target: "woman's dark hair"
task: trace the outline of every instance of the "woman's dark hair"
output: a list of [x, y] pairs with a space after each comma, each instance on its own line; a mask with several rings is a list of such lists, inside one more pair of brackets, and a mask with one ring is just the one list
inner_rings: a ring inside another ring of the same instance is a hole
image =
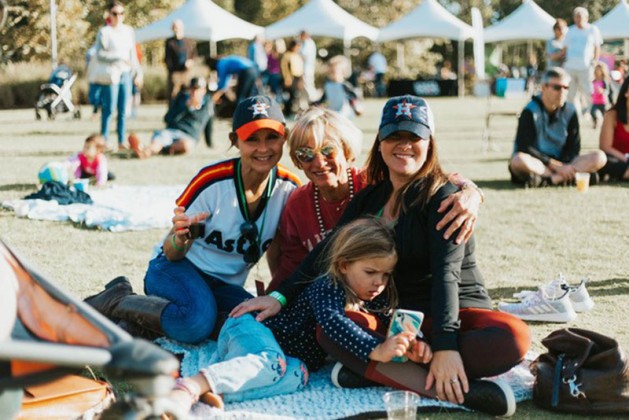
[[616, 111], [616, 119], [624, 124], [628, 124], [627, 111], [627, 101], [626, 94], [629, 87], [629, 76], [627, 76], [623, 82], [620, 89], [615, 103], [612, 108]]
[[292, 51], [299, 45], [300, 45], [299, 41], [295, 39], [291, 39], [288, 45], [287, 50]]
[[115, 0], [114, 1], [110, 1], [108, 4], [108, 10], [110, 10], [117, 6], [124, 7], [124, 5], [122, 2]]
[[216, 70], [217, 64], [219, 59], [216, 57], [208, 56], [206, 60], [206, 63], [210, 70]]
[[[404, 202], [404, 198], [408, 190], [413, 186], [417, 186], [420, 191], [416, 200], [411, 203], [411, 206], [419, 205], [421, 207], [426, 206], [430, 199], [439, 188], [444, 185], [447, 180], [447, 176], [442, 169], [439, 162], [435, 138], [431, 135], [429, 141], [430, 143], [427, 152], [426, 160], [422, 166], [400, 190], [398, 195], [395, 199], [395, 205], [392, 212], [396, 213], [400, 210], [406, 210]], [[386, 139], [380, 140], [378, 135], [368, 157], [366, 169], [368, 184], [374, 184], [390, 180], [389, 170], [384, 160], [380, 151], [380, 142]]]

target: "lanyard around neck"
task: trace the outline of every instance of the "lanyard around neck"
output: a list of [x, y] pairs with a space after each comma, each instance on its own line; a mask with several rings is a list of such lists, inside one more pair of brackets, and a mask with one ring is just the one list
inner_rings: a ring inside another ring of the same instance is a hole
[[[239, 158], [236, 169], [236, 176], [238, 185], [239, 199], [243, 209], [245, 220], [252, 223], [255, 223], [249, 214], [248, 203], [247, 204], [241, 169], [241, 160]], [[269, 175], [265, 192], [261, 200], [261, 202], [265, 207], [263, 211], [262, 223], [261, 223], [259, 236], [261, 241], [267, 212], [268, 204], [273, 185], [274, 177], [274, 169], [272, 169]]]

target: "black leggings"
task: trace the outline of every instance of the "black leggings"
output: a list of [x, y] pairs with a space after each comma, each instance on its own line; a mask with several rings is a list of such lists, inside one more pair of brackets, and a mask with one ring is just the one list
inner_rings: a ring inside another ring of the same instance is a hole
[[623, 162], [615, 156], [606, 153], [607, 158], [607, 162], [604, 167], [599, 170], [599, 175], [603, 177], [608, 174], [611, 180], [621, 180], [628, 179], [627, 175], [629, 168], [629, 161]]

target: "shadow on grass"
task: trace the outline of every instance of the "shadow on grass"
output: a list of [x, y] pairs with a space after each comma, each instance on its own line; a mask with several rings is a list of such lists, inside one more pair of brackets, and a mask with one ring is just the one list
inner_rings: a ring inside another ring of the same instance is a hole
[[24, 183], [22, 184], [14, 184], [0, 185], [0, 191], [14, 191], [12, 190], [21, 191], [28, 191], [37, 190], [37, 184], [33, 183]]
[[479, 187], [484, 189], [501, 190], [511, 190], [522, 189], [522, 187], [514, 184], [508, 179], [496, 179], [494, 180], [480, 180], [475, 182]]
[[[629, 295], [629, 278], [610, 278], [612, 279], [600, 280], [595, 280], [587, 282], [587, 290], [592, 297], [596, 297], [620, 295]], [[523, 287], [501, 287], [488, 289], [490, 296], [495, 300], [504, 300], [515, 301], [513, 294], [526, 289], [531, 290], [531, 288]]]

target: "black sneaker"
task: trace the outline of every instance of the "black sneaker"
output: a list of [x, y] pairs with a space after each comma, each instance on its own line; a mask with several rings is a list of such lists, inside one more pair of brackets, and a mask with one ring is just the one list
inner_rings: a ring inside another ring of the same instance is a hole
[[510, 417], [515, 413], [516, 407], [515, 397], [512, 389], [507, 383], [501, 380], [490, 381], [486, 380], [472, 380], [470, 383], [470, 389], [468, 393], [464, 395], [465, 400], [463, 404], [467, 408], [494, 416], [505, 417]]
[[371, 381], [356, 373], [339, 362], [337, 362], [333, 368], [331, 374], [332, 383], [339, 388], [362, 388], [380, 386], [378, 383]]

